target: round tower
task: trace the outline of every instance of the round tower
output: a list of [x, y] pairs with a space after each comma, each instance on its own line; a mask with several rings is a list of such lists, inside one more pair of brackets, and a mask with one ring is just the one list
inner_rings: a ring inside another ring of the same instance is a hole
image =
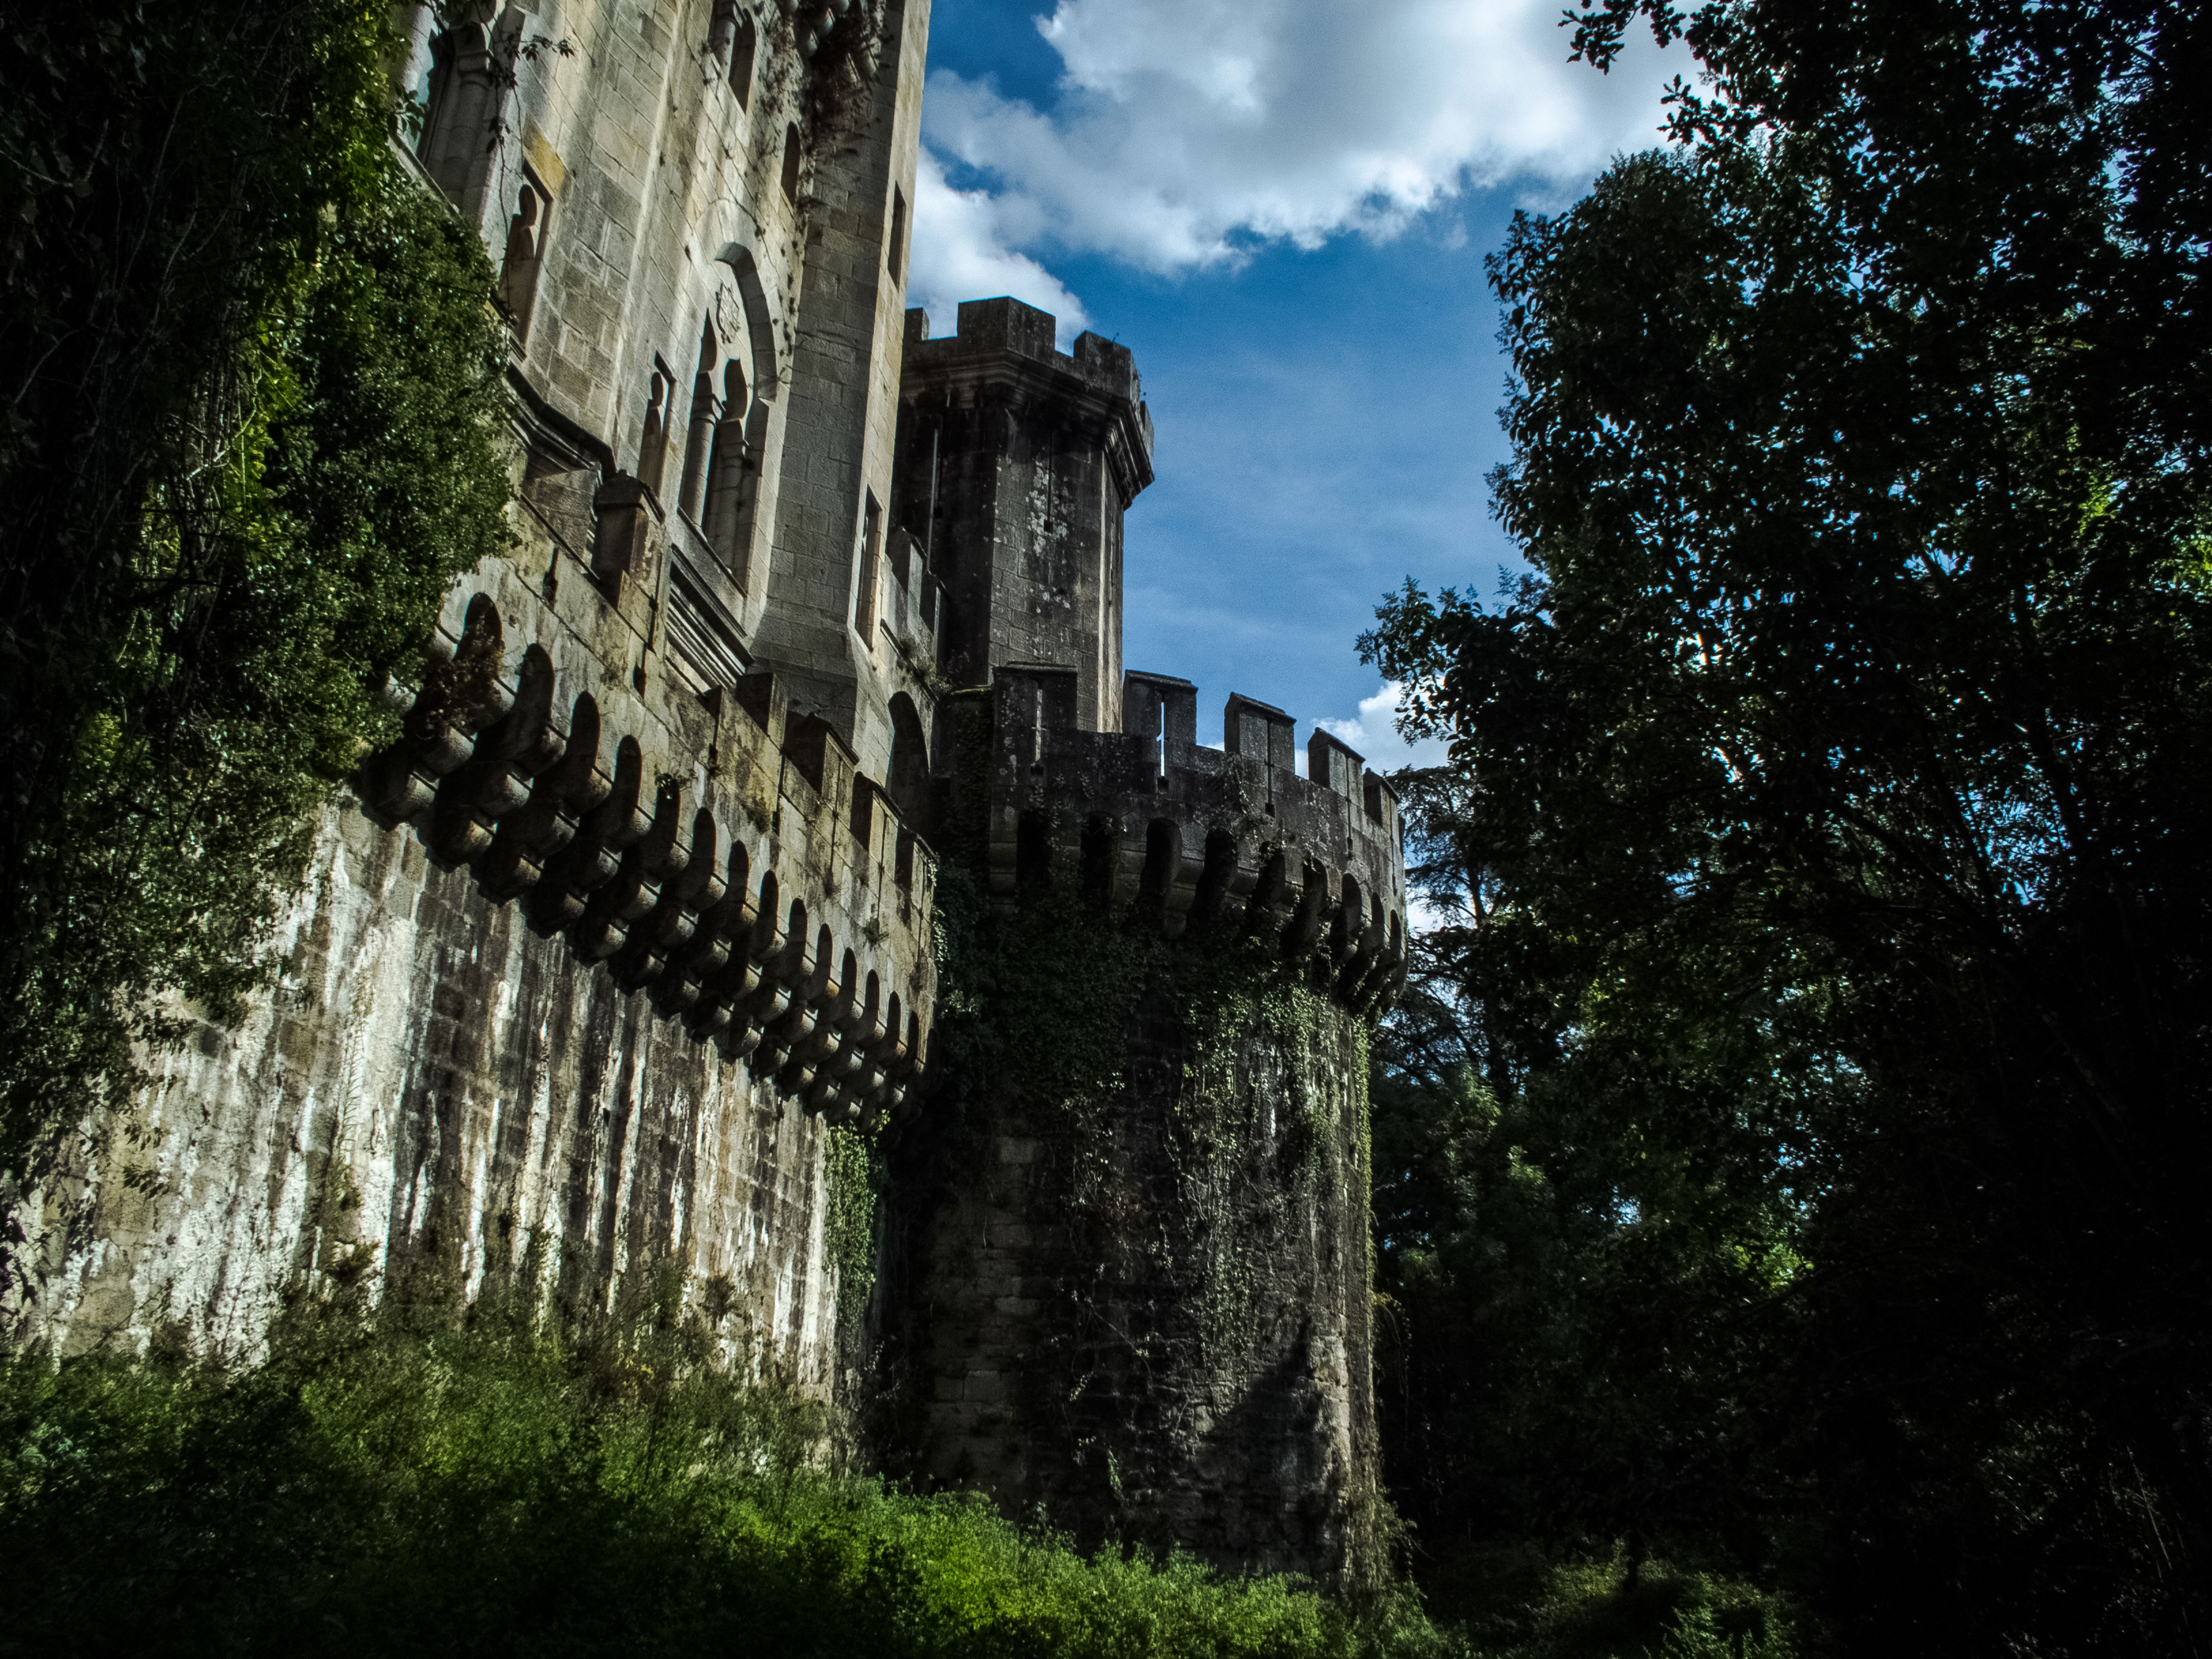
[[1370, 1020], [1402, 980], [1404, 883], [1395, 797], [1351, 749], [1315, 731], [1299, 775], [1291, 717], [1244, 696], [1228, 699], [1223, 750], [1200, 746], [1192, 684], [1118, 667], [1121, 512], [1150, 475], [1150, 434], [1126, 351], [1056, 356], [1048, 315], [1000, 301], [963, 307], [958, 339], [908, 345], [900, 437], [902, 520], [946, 584], [945, 640], [968, 641], [967, 677], [988, 683], [941, 699], [933, 769], [940, 977], [928, 1097], [893, 1139], [876, 1322], [884, 1364], [877, 1438], [895, 1468], [930, 1484], [977, 1489], [1094, 1544], [1176, 1545], [1238, 1570], [1292, 1570], [1342, 1583], [1378, 1571], [1379, 1486], [1373, 1411], [1366, 1046]]

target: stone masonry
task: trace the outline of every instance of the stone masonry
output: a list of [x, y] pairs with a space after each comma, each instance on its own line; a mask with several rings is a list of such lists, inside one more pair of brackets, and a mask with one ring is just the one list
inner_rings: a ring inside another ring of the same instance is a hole
[[898, 436], [899, 516], [951, 595], [951, 623], [941, 648], [955, 680], [980, 680], [983, 665], [1011, 661], [1060, 661], [1076, 669], [1078, 715], [1091, 730], [1119, 728], [1122, 514], [1152, 480], [1152, 428], [1130, 351], [1091, 332], [1077, 338], [1072, 356], [1054, 350], [1054, 318], [1010, 298], [963, 303], [955, 336], [928, 340], [926, 313], [908, 313], [904, 390]]
[[[324, 1273], [390, 1285], [416, 1273], [461, 1299], [535, 1276], [572, 1305], [607, 1304], [637, 1275], [675, 1273], [732, 1357], [826, 1399], [918, 1401], [880, 1455], [924, 1477], [1060, 1508], [1082, 1534], [1178, 1541], [1237, 1565], [1350, 1571], [1372, 1479], [1363, 1027], [1400, 977], [1405, 903], [1394, 797], [1349, 749], [1316, 732], [1297, 776], [1290, 715], [1232, 696], [1224, 751], [1197, 745], [1194, 686], [1121, 666], [1122, 517], [1152, 477], [1152, 429], [1130, 352], [1088, 333], [1058, 353], [1052, 317], [1006, 298], [965, 304], [946, 338], [903, 304], [928, 22], [925, 0], [513, 0], [471, 10], [404, 4], [402, 82], [425, 110], [404, 161], [485, 239], [514, 338], [515, 542], [447, 596], [422, 684], [388, 688], [404, 730], [319, 821], [307, 884], [286, 921], [287, 972], [234, 1029], [205, 1022], [143, 1102], [156, 1185], [88, 1171], [82, 1193], [48, 1195], [43, 1283], [16, 1321], [64, 1352], [160, 1339], [247, 1355], [283, 1295]], [[1117, 1167], [1123, 1233], [1054, 1231], [1053, 1188], [1008, 1089], [933, 1060], [943, 860], [1010, 926], [1050, 892], [1175, 954], [1244, 940], [1318, 1012], [1231, 1032], [1207, 1192], [1251, 1220], [1200, 1237], [1189, 1229], [1188, 1012], [1151, 993], [1126, 1031], [1127, 1084], [1088, 1151]], [[828, 1135], [876, 1134], [914, 1182], [885, 1202], [866, 1330], [824, 1242]], [[1074, 1339], [1048, 1312], [1087, 1261], [1085, 1307], [1120, 1335]], [[1079, 1351], [1097, 1386], [1054, 1401], [1054, 1366]]]

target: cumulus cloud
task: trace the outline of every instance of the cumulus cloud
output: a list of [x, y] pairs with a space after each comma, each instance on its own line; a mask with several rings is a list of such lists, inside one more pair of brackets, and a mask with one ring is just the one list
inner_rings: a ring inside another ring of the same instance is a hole
[[960, 301], [1008, 295], [1055, 314], [1063, 349], [1087, 320], [1081, 301], [1036, 261], [1011, 249], [999, 223], [1000, 205], [988, 191], [960, 191], [948, 185], [940, 162], [925, 149], [919, 161], [914, 238], [907, 290], [908, 303], [928, 310], [935, 335], [951, 332]]
[[1388, 773], [1407, 766], [1437, 766], [1447, 760], [1446, 744], [1442, 738], [1426, 738], [1410, 743], [1399, 734], [1395, 724], [1405, 688], [1399, 681], [1385, 681], [1376, 694], [1361, 701], [1356, 718], [1320, 719], [1316, 723], [1363, 756], [1371, 769]]
[[981, 270], [1012, 258], [1051, 278], [1014, 250], [1053, 248], [1103, 253], [1160, 273], [1234, 260], [1259, 240], [1282, 240], [1309, 248], [1345, 231], [1388, 236], [1462, 188], [1518, 181], [1547, 191], [1577, 189], [1615, 153], [1656, 141], [1662, 82], [1688, 63], [1641, 40], [1606, 75], [1567, 61], [1556, 0], [1063, 0], [1036, 25], [1063, 60], [1058, 105], [1047, 112], [949, 70], [932, 75], [923, 111], [927, 143], [981, 173], [988, 191], [956, 192], [937, 181], [936, 216], [917, 206], [917, 241], [941, 240]]

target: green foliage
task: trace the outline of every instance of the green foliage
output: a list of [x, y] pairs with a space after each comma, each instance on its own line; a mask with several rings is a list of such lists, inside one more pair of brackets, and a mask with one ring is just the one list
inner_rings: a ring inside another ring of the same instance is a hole
[[939, 982], [934, 1051], [945, 1056], [948, 1073], [1009, 1082], [1044, 1126], [1058, 1117], [1071, 1125], [1091, 1124], [1126, 1087], [1140, 1006], [1156, 1004], [1174, 1011], [1189, 1059], [1188, 1081], [1193, 1102], [1216, 1099], [1238, 1042], [1255, 1033], [1291, 1048], [1303, 1048], [1320, 1033], [1322, 996], [1294, 965], [1242, 933], [1213, 939], [1168, 940], [1152, 920], [1137, 915], [1110, 923], [1089, 904], [1052, 889], [1025, 895], [1015, 917], [990, 916], [972, 872], [948, 863], [939, 876], [934, 920]]
[[[2205, 465], [2207, 129], [2189, 110], [2202, 9], [2131, 3], [2061, 8], [1979, 1], [1809, 9], [1751, 0], [1700, 5], [1686, 20], [1713, 79], [1677, 90], [1682, 149], [1622, 161], [1556, 219], [1522, 218], [1492, 265], [1516, 374], [1500, 514], [1539, 574], [1487, 608], [1408, 587], [1366, 644], [1385, 672], [1414, 684], [1413, 724], [1452, 738], [1452, 766], [1416, 783], [1431, 884], [1459, 907], [1386, 1054], [1401, 1095], [1389, 1247], [1413, 1329], [1409, 1442], [1457, 1458], [1432, 1512], [1553, 1535], [1674, 1536], [1796, 1576], [1846, 1639], [1870, 1652], [2192, 1651], [2211, 1548], [2203, 1379], [2212, 1358], [2197, 1172], [2212, 1152], [2202, 1012], [2212, 916], [2212, 611], [2197, 569], [2212, 509]], [[1578, 45], [1603, 59], [1639, 12], [1666, 34], [1686, 19], [1638, 0], [1586, 7]]]
[[839, 1274], [838, 1318], [841, 1329], [857, 1329], [873, 1285], [874, 1230], [878, 1192], [884, 1177], [880, 1153], [873, 1139], [842, 1126], [824, 1130], [824, 1251]]
[[[1289, 963], [1267, 942], [1237, 932], [1170, 941], [1142, 915], [1109, 921], [1084, 901], [1049, 889], [1025, 894], [1018, 915], [989, 916], [969, 872], [947, 866], [938, 884], [939, 990], [933, 1050], [954, 1088], [1000, 1091], [1028, 1131], [1055, 1145], [1067, 1223], [1105, 1230], [1086, 1249], [1126, 1231], [1133, 1218], [1117, 1158], [1114, 1115], [1130, 1102], [1135, 1068], [1172, 1057], [1173, 1075], [1148, 1080], [1171, 1098], [1170, 1148], [1182, 1205], [1197, 1222], [1188, 1247], [1205, 1261], [1198, 1316], [1208, 1352], [1238, 1352], [1248, 1342], [1267, 1243], [1296, 1203], [1314, 1198], [1335, 1166], [1323, 1153], [1338, 1133], [1336, 1097], [1314, 1068], [1336, 1068], [1357, 1091], [1366, 1077], [1363, 1027], [1331, 1011], [1309, 964]], [[1262, 1115], [1275, 1119], [1285, 1153], [1255, 1192], [1238, 1173], [1263, 1134]], [[1335, 1050], [1348, 1023], [1351, 1053]]]
[[760, 1652], [781, 1655], [1408, 1656], [1448, 1650], [1410, 1607], [1359, 1620], [1291, 1580], [1224, 1578], [1183, 1558], [1080, 1557], [1050, 1533], [1014, 1527], [972, 1497], [920, 1498], [818, 1469], [809, 1458], [820, 1414], [801, 1399], [709, 1363], [710, 1333], [661, 1309], [580, 1337], [520, 1313], [480, 1309], [465, 1327], [401, 1303], [372, 1316], [307, 1304], [279, 1327], [269, 1360], [242, 1372], [94, 1354], [56, 1366], [33, 1353], [0, 1364], [0, 1557], [9, 1563], [9, 1610], [0, 1651], [153, 1650], [173, 1652]]
[[1483, 1659], [1793, 1659], [1798, 1650], [1796, 1620], [1787, 1602], [1739, 1581], [1650, 1558], [1633, 1562], [1623, 1551], [1553, 1558], [1524, 1541], [1453, 1545], [1423, 1564], [1429, 1611], [1440, 1626], [1452, 1629]]
[[491, 274], [477, 240], [405, 178], [385, 145], [392, 118], [382, 6], [314, 7], [269, 0], [246, 6], [34, 5], [16, 15], [0, 85], [0, 280], [11, 323], [0, 352], [14, 403], [0, 446], [0, 507], [12, 530], [0, 562], [0, 764], [12, 781], [0, 809], [0, 1284], [19, 1277], [24, 1196], [42, 1194], [49, 1229], [74, 1224], [61, 1180], [90, 1158], [126, 1164], [130, 1096], [198, 1015], [223, 1020], [274, 969], [271, 928], [302, 868], [309, 813], [392, 724], [381, 688], [415, 675], [440, 598], [453, 577], [504, 544], [503, 333], [489, 307]]
[[1133, 927], [1107, 927], [1078, 906], [1052, 896], [1036, 895], [1023, 916], [1012, 923], [991, 917], [973, 872], [948, 862], [939, 872], [933, 920], [939, 981], [933, 1052], [945, 1056], [948, 1069], [970, 1077], [1008, 1079], [1035, 1108], [1086, 1121], [1121, 1090], [1127, 1056], [1127, 1026], [1148, 975], [1165, 955], [1158, 940]]

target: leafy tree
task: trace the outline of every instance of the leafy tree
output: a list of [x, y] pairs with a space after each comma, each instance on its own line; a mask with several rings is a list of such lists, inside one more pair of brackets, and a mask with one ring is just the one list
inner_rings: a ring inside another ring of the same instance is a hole
[[1802, 1040], [1784, 1022], [1744, 1016], [1741, 985], [1717, 973], [1660, 1011], [1628, 980], [1629, 957], [1587, 951], [1525, 903], [1526, 864], [1483, 845], [1495, 822], [1460, 771], [1447, 767], [1403, 779], [1414, 879], [1447, 916], [1416, 939], [1407, 996], [1378, 1037], [1374, 1105], [1378, 1287], [1387, 1299], [1380, 1397], [1393, 1491], [1431, 1540], [1532, 1533], [1561, 1545], [1627, 1548], [1632, 1571], [1652, 1547], [1693, 1556], [1717, 1544], [1757, 1566], [1788, 1485], [1746, 1419], [1771, 1407], [1771, 1358], [1796, 1314], [1788, 1292], [1798, 1271], [1792, 1169], [1808, 1079]]
[[[1487, 886], [1435, 968], [1471, 1008], [1488, 1087], [1557, 1146], [1544, 1170], [1598, 1167], [1623, 1200], [1580, 1246], [1571, 1307], [1589, 1331], [1656, 1328], [1643, 1351], [1576, 1338], [1589, 1422], [1617, 1413], [1642, 1462], [1570, 1459], [1621, 1517], [1729, 1531], [1717, 1471], [1737, 1481], [1738, 1549], [1765, 1551], [1818, 1580], [1839, 1630], [1888, 1652], [2195, 1650], [2207, 1628], [2212, 1272], [2202, 1228], [2212, 774], [2208, 577], [2205, 124], [2189, 112], [2205, 19], [2177, 5], [1710, 4], [1694, 12], [1608, 0], [1581, 15], [1577, 46], [1604, 64], [1638, 15], [1689, 38], [1712, 78], [1674, 93], [1676, 150], [1622, 161], [1566, 214], [1521, 220], [1491, 267], [1516, 371], [1498, 505], [1540, 574], [1490, 610], [1460, 594], [1395, 596], [1366, 646], [1386, 672], [1413, 682], [1413, 726], [1452, 736], [1453, 793], [1431, 816]], [[1507, 1417], [1475, 1424], [1479, 1444], [1506, 1444]], [[1592, 1365], [1666, 1350], [1628, 1373]]]
[[204, 1015], [222, 1018], [271, 969], [270, 927], [302, 867], [307, 815], [392, 720], [380, 688], [415, 671], [447, 582], [502, 543], [504, 336], [489, 305], [489, 268], [474, 234], [404, 175], [387, 146], [395, 115], [381, 4], [27, 3], [12, 9], [0, 83], [0, 368], [8, 401], [0, 429], [0, 1288], [25, 1294], [23, 1206], [40, 1205], [53, 1244], [83, 1217], [65, 1200], [88, 1159], [129, 1167], [130, 1101], [154, 1057]]

